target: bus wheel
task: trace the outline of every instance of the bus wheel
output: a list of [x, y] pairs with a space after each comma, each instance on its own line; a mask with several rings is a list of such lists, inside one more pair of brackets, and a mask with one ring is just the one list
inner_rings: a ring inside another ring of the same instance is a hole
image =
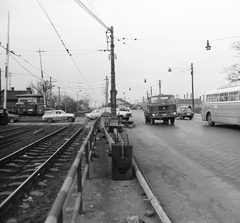
[[154, 125], [155, 123], [155, 119], [151, 119], [151, 124]]
[[212, 121], [212, 118], [211, 113], [208, 113], [207, 118], [208, 123], [210, 126], [214, 126], [215, 124], [216, 123]]

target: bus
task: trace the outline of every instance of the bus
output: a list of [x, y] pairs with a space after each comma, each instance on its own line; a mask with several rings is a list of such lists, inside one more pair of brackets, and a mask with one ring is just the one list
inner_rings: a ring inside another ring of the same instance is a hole
[[239, 125], [240, 127], [240, 86], [234, 86], [236, 87], [231, 87], [227, 88], [214, 90], [206, 92], [203, 96], [203, 102], [201, 115], [203, 121], [207, 121], [210, 126], [214, 126], [216, 122], [217, 123], [222, 123], [226, 124]]

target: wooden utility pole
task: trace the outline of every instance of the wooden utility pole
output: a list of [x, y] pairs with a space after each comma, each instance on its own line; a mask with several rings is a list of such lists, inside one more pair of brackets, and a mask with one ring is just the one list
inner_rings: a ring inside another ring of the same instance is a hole
[[60, 109], [60, 99], [61, 101], [60, 96], [60, 87], [58, 87], [58, 109]]
[[110, 34], [110, 40], [111, 38], [110, 46], [111, 50], [110, 48], [111, 54], [110, 52], [111, 64], [111, 108], [112, 118], [115, 118], [116, 116], [116, 95], [117, 95], [115, 79], [115, 61], [114, 46], [114, 42], [113, 27], [111, 26], [110, 30], [109, 28]]
[[161, 94], [161, 80], [159, 80], [159, 94]]
[[193, 73], [193, 63], [191, 63], [191, 69], [192, 83], [192, 109], [194, 112], [194, 86]]
[[40, 50], [36, 52], [39, 52], [40, 61], [41, 73], [42, 84], [43, 94], [44, 104], [46, 107], [46, 91], [45, 93], [46, 89], [45, 83], [43, 79], [43, 74], [42, 63], [41, 52], [45, 52], [46, 51], [42, 51], [39, 49]]
[[52, 78], [50, 75], [50, 88], [49, 101], [50, 108], [52, 108]]
[[109, 98], [108, 92], [109, 80], [107, 75], [105, 80], [106, 80], [105, 96], [105, 104], [107, 107], [108, 101], [108, 96]]
[[3, 112], [3, 119], [2, 124], [4, 125], [8, 125], [7, 114], [7, 97], [8, 81], [8, 73], [9, 57], [9, 40], [10, 20], [10, 16], [8, 11], [8, 28], [7, 39], [6, 54], [6, 58], [5, 75], [5, 84], [4, 95]]

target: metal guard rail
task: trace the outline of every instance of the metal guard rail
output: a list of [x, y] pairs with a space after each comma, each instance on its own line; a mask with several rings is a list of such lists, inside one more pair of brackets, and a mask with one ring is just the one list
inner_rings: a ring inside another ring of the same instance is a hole
[[[146, 177], [139, 168], [137, 162], [134, 158], [132, 158], [133, 168], [135, 174], [139, 182], [146, 194], [148, 198], [156, 212], [159, 217], [163, 223], [172, 223], [162, 208], [158, 199], [155, 195]], [[119, 142], [119, 143], [124, 144], [124, 140], [123, 139], [117, 130], [118, 129], [114, 129], [113, 132], [115, 134], [112, 134], [115, 139], [115, 142], [104, 126], [103, 127], [106, 138], [107, 138], [109, 146], [109, 156], [111, 156], [112, 150], [112, 144]], [[127, 135], [125, 136], [127, 136], [125, 140], [129, 145], [129, 140]]]
[[[96, 136], [100, 121], [99, 117], [94, 123], [89, 133], [86, 138], [81, 147], [65, 180], [53, 205], [44, 223], [63, 223], [63, 208], [68, 196], [68, 192], [69, 192], [73, 183], [74, 179], [77, 174], [77, 193], [78, 191], [77, 197], [72, 216], [71, 223], [76, 223], [78, 214], [83, 214], [82, 206], [83, 208], [82, 202], [82, 198], [84, 183], [86, 179], [89, 179], [89, 169], [90, 161], [92, 161], [92, 155], [94, 146], [96, 143]], [[82, 175], [82, 159], [85, 152], [86, 164]]]

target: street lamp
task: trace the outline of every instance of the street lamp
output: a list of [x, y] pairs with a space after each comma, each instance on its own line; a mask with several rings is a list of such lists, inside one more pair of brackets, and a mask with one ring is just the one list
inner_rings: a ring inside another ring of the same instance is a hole
[[209, 40], [207, 40], [207, 45], [206, 48], [205, 46], [206, 50], [211, 50], [211, 47], [209, 43]]

